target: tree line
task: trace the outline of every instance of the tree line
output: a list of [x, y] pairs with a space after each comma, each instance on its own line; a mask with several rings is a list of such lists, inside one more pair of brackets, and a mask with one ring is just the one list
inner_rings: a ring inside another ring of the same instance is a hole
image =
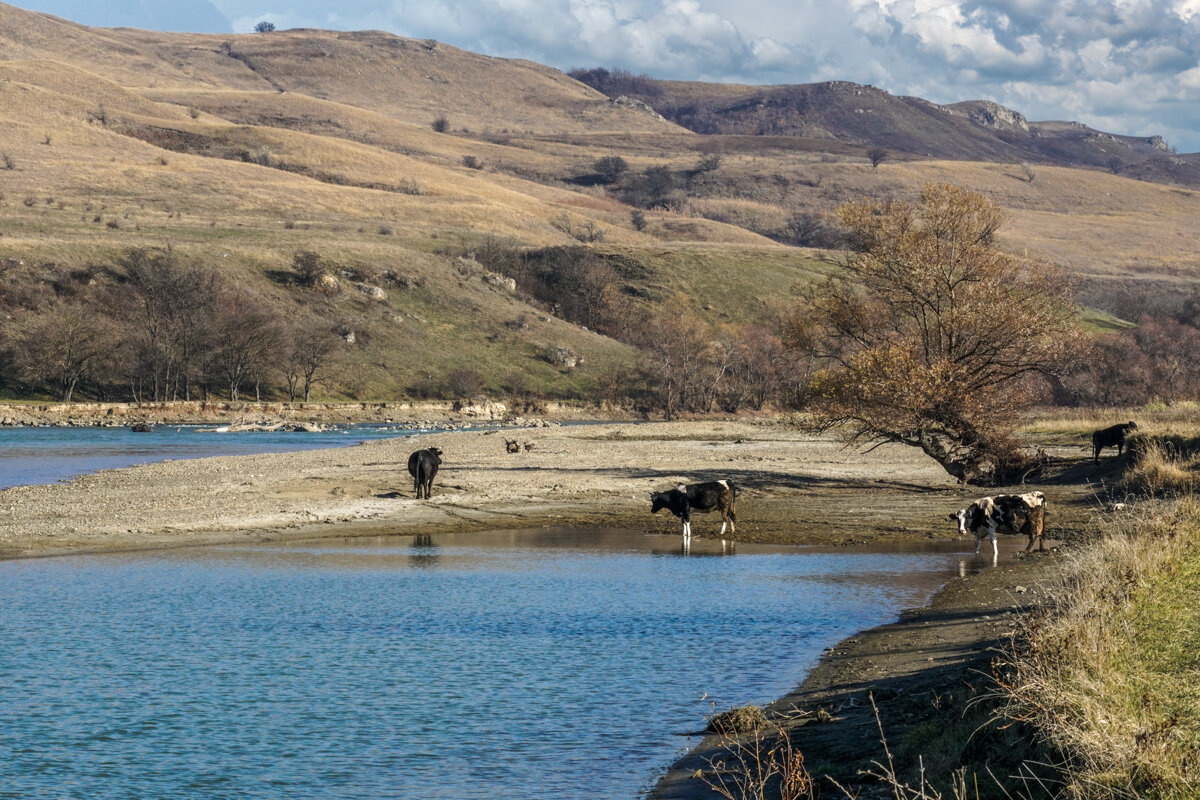
[[5, 384], [18, 393], [48, 393], [68, 402], [81, 393], [103, 400], [162, 401], [205, 399], [219, 394], [235, 401], [251, 394], [257, 399], [280, 386], [290, 400], [310, 400], [313, 388], [329, 377], [341, 340], [335, 325], [318, 315], [301, 312], [291, 319], [265, 297], [237, 284], [212, 268], [182, 262], [169, 253], [132, 249], [120, 257], [117, 270], [86, 270], [37, 282], [7, 282], [0, 300], [10, 319], [0, 346]]

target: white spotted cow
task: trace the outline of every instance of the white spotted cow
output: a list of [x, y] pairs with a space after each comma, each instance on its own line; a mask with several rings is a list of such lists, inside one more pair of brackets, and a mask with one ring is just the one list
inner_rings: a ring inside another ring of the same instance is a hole
[[959, 536], [970, 533], [976, 538], [975, 553], [978, 557], [983, 538], [990, 538], [993, 549], [993, 563], [998, 559], [997, 532], [1026, 534], [1029, 538], [1026, 553], [1032, 549], [1035, 538], [1039, 540], [1039, 549], [1044, 550], [1044, 526], [1046, 503], [1044, 493], [1036, 492], [1014, 495], [999, 495], [980, 498], [968, 506], [949, 516], [951, 520], [957, 520]]
[[736, 488], [730, 480], [717, 481], [694, 484], [682, 484], [667, 492], [651, 492], [652, 507], [651, 512], [655, 513], [665, 508], [682, 520], [684, 548], [689, 547], [691, 536], [691, 511], [705, 512], [718, 508], [722, 515], [722, 525], [720, 535], [724, 535], [726, 524], [730, 527], [731, 533], [735, 532], [736, 510]]

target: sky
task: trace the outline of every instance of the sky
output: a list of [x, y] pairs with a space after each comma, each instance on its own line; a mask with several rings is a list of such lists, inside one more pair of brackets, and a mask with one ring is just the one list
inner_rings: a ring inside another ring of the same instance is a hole
[[988, 99], [1023, 113], [1029, 120], [1074, 120], [1111, 133], [1144, 136], [1161, 135], [1179, 152], [1200, 152], [1200, 0], [340, 0], [20, 0], [15, 4], [96, 26], [126, 26], [192, 32], [250, 32], [260, 20], [279, 28], [376, 29], [418, 39], [430, 38], [475, 52], [530, 60], [565, 70], [580, 67], [618, 68], [665, 79], [771, 84], [844, 80], [873, 85], [898, 95], [914, 95], [939, 103]]

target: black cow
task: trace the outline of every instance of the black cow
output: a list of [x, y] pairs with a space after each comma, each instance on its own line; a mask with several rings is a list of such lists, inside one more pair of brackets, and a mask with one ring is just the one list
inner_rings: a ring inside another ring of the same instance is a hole
[[724, 534], [727, 523], [730, 527], [731, 533], [735, 532], [736, 510], [736, 488], [728, 479], [705, 483], [681, 485], [667, 492], [659, 492], [651, 493], [652, 507], [651, 512], [656, 513], [665, 507], [682, 520], [684, 545], [690, 544], [691, 532], [691, 511], [708, 512], [716, 508], [721, 511], [723, 520], [720, 534]]
[[408, 469], [414, 480], [414, 488], [417, 499], [421, 499], [423, 493], [425, 499], [429, 499], [433, 480], [441, 463], [442, 452], [437, 446], [413, 452], [408, 459]]
[[998, 557], [997, 531], [1002, 530], [1006, 532], [1026, 534], [1029, 538], [1025, 552], [1031, 551], [1035, 538], [1039, 540], [1039, 549], [1044, 549], [1044, 525], [1046, 502], [1044, 494], [1037, 491], [1018, 495], [998, 495], [981, 498], [948, 517], [952, 520], [957, 520], [959, 536], [971, 532], [976, 540], [975, 553], [978, 557], [983, 538], [990, 538], [993, 548], [993, 561]]
[[1115, 446], [1118, 450], [1118, 457], [1121, 455], [1129, 433], [1138, 429], [1137, 425], [1133, 420], [1129, 422], [1115, 425], [1095, 431], [1092, 436], [1095, 463], [1097, 463], [1101, 449]]

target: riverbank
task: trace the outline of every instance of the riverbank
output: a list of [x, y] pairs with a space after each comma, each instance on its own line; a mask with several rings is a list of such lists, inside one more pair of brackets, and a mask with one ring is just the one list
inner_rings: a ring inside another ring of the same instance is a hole
[[[321, 536], [337, 528], [339, 535], [418, 534], [511, 527], [627, 525], [672, 533], [680, 528], [675, 518], [649, 515], [648, 493], [691, 481], [723, 476], [741, 487], [739, 540], [820, 543], [864, 542], [899, 537], [946, 537], [953, 531], [933, 514], [908, 513], [940, 496], [939, 505], [954, 506], [964, 494], [931, 462], [905, 448], [883, 448], [869, 455], [843, 451], [833, 439], [814, 438], [772, 422], [706, 421], [550, 427], [434, 434], [377, 441], [340, 449], [167, 462], [100, 472], [55, 485], [19, 487], [0, 492], [0, 554], [7, 557]], [[406, 465], [410, 451], [432, 445], [444, 450], [431, 501], [415, 501]], [[521, 452], [506, 453], [505, 438], [519, 439]], [[712, 528], [702, 516], [694, 527], [702, 534]]]
[[227, 401], [175, 401], [169, 402], [117, 403], [87, 402], [59, 403], [16, 402], [0, 403], [0, 427], [26, 426], [109, 427], [143, 425], [227, 424], [236, 423], [260, 425], [307, 423], [320, 425], [377, 423], [402, 425], [413, 428], [469, 426], [484, 423], [504, 423], [521, 426], [539, 423], [543, 416], [558, 421], [593, 419], [594, 415], [578, 407], [553, 403], [524, 408], [513, 408], [501, 402], [453, 403], [437, 401], [330, 403]]
[[[889, 444], [867, 454], [844, 450], [834, 438], [812, 436], [771, 420], [708, 420], [630, 424], [620, 423], [444, 433], [385, 440], [339, 449], [168, 462], [96, 473], [55, 485], [0, 490], [0, 558], [336, 536], [407, 534], [552, 526], [636, 528], [677, 535], [680, 523], [670, 515], [649, 515], [649, 493], [691, 481], [726, 478], [739, 487], [737, 540], [799, 544], [934, 544], [955, 539], [947, 515], [980, 494], [978, 489], [960, 487], [933, 462], [911, 448]], [[879, 750], [861, 745], [871, 728], [860, 717], [864, 688], [883, 685], [913, 704], [900, 712], [902, 720], [918, 718], [941, 693], [919, 687], [954, 684], [949, 670], [969, 671], [986, 662], [987, 647], [1012, 624], [1008, 615], [1037, 593], [1016, 593], [1016, 586], [1033, 587], [1040, 567], [1052, 568], [1053, 558], [1039, 557], [1018, 561], [1006, 553], [1001, 567], [951, 584], [926, 611], [918, 611], [888, 633], [864, 635], [836, 647], [795, 695], [780, 702], [811, 710], [823, 707], [844, 723], [810, 726], [835, 741], [814, 740], [807, 756], [849, 766]], [[1049, 538], [1072, 538], [1085, 528], [1097, 508], [1086, 483], [1075, 481], [1040, 487], [1050, 499]], [[444, 459], [430, 501], [415, 501], [405, 463], [413, 449], [441, 447]], [[693, 521], [695, 534], [714, 536], [720, 519], [701, 515]], [[685, 780], [671, 797], [706, 797]], [[518, 453], [506, 452], [506, 437], [523, 445]]]
[[[1015, 556], [1016, 542], [1010, 542], [998, 566], [952, 580], [923, 607], [905, 611], [897, 622], [863, 631], [831, 647], [797, 688], [764, 710], [788, 731], [793, 747], [803, 755], [821, 797], [845, 797], [834, 782], [856, 793], [876, 791], [881, 786], [875, 777], [887, 761], [880, 726], [902, 780], [919, 783], [911, 773], [920, 762], [926, 769], [925, 779], [945, 795], [954, 769], [975, 767], [982, 797], [1005, 796], [987, 776], [986, 767], [1005, 780], [1020, 771], [1025, 747], [1008, 745], [991, 750], [997, 732], [982, 729], [992, 706], [974, 704], [995, 692], [990, 668], [1000, 649], [1018, 632], [1025, 614], [1042, 608], [1048, 600], [1045, 587], [1059, 575], [1062, 560], [1058, 552], [1037, 553], [1027, 558]], [[708, 734], [661, 778], [649, 797], [655, 800], [709, 800], [719, 796], [711, 790], [718, 764], [734, 765], [738, 749], [728, 738]]]

